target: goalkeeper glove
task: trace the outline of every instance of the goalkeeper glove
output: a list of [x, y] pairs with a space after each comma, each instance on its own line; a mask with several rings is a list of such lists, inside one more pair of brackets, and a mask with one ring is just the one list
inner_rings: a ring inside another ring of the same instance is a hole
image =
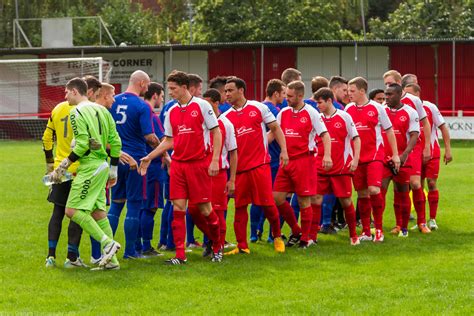
[[69, 166], [70, 166], [72, 162], [67, 158], [64, 158], [56, 169], [50, 174], [50, 178], [53, 183], [60, 183]]
[[99, 150], [102, 146], [100, 142], [93, 138], [90, 138], [89, 141], [89, 146], [90, 150]]
[[113, 166], [110, 166], [109, 173], [109, 180], [116, 179], [117, 179], [118, 175], [118, 168], [119, 167], [111, 165]]

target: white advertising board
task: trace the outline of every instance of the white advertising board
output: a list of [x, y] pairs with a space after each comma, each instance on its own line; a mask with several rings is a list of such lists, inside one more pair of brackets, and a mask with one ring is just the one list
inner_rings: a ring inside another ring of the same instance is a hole
[[[464, 117], [444, 117], [444, 118], [449, 129], [451, 139], [474, 140], [474, 117], [462, 116]], [[438, 133], [440, 138], [441, 138], [441, 133]]]

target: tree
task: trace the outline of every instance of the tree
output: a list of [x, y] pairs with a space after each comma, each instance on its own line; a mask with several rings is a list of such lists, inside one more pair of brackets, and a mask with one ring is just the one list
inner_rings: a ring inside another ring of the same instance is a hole
[[370, 33], [370, 38], [383, 39], [397, 38], [404, 39], [433, 38], [468, 38], [474, 36], [474, 0], [427, 0], [423, 1], [409, 0], [402, 3], [394, 12], [390, 14], [387, 20], [383, 21], [379, 18], [374, 18], [369, 21]]

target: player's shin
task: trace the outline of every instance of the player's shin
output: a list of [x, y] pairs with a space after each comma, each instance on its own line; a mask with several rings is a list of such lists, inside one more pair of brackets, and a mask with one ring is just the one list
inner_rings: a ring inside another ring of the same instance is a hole
[[243, 249], [247, 249], [248, 247], [247, 238], [246, 233], [247, 235], [247, 229], [248, 217], [247, 206], [242, 206], [240, 207], [236, 207], [235, 215], [234, 220], [234, 229], [236, 237], [238, 244], [238, 248]]
[[120, 215], [122, 211], [125, 204], [125, 202], [118, 202], [112, 201], [111, 204], [110, 208], [107, 215], [109, 219], [114, 235], [117, 229], [119, 223]]
[[401, 200], [400, 199], [401, 211], [402, 218], [401, 227], [404, 231], [408, 228], [408, 224], [410, 216], [411, 204], [410, 196], [408, 191], [406, 192], [400, 192], [400, 196]]
[[213, 248], [214, 253], [216, 253], [221, 249], [220, 244], [221, 246], [220, 239], [220, 235], [219, 218], [216, 213], [212, 209], [211, 211], [207, 217], [205, 217], [206, 220], [209, 228], [209, 232], [208, 236], [212, 242]]
[[420, 188], [416, 189], [413, 190], [413, 201], [414, 205], [417, 215], [417, 224], [426, 224], [426, 206], [425, 208], [426, 201], [423, 189], [421, 186]]
[[98, 224], [92, 217], [92, 216], [83, 211], [76, 210], [74, 214], [71, 219], [82, 227], [82, 229], [96, 240], [100, 242], [102, 247], [108, 243], [113, 240], [105, 234]]
[[354, 206], [352, 202], [351, 202], [349, 206], [345, 207], [344, 208], [344, 213], [346, 221], [348, 225], [350, 237], [357, 237], [356, 226], [356, 214]]
[[397, 191], [394, 191], [394, 202], [393, 204], [396, 222], [396, 226], [402, 227], [402, 209], [401, 205], [402, 201], [402, 193]]
[[[279, 213], [288, 224], [290, 227], [293, 235], [297, 236], [297, 235], [301, 234], [301, 229], [299, 225], [298, 224], [296, 217], [292, 208], [290, 204], [285, 200], [285, 202], [278, 206], [278, 211]], [[264, 215], [268, 218], [267, 214]], [[274, 237], [276, 237], [275, 234]], [[270, 223], [273, 225], [271, 222]]]
[[321, 205], [315, 204], [311, 204], [312, 210], [313, 211], [312, 216], [311, 226], [310, 233], [310, 239], [311, 239], [316, 242], [317, 240], [317, 235], [319, 231], [320, 227], [321, 217]]
[[383, 208], [384, 204], [382, 195], [383, 194], [380, 193], [373, 195], [370, 196], [370, 200], [373, 211], [374, 221], [374, 225], [377, 230], [382, 230], [383, 214], [384, 209]]
[[428, 194], [428, 202], [430, 210], [430, 219], [436, 219], [437, 212], [439, 200], [439, 191], [437, 190], [433, 190], [435, 191], [429, 191]]
[[176, 258], [184, 260], [186, 259], [185, 252], [186, 225], [185, 221], [186, 213], [184, 210], [173, 210], [173, 216], [172, 227], [174, 243], [176, 248]]
[[313, 214], [312, 208], [313, 207], [309, 206], [305, 208], [300, 208], [301, 222], [301, 229], [302, 233], [301, 240], [307, 242], [308, 242], [310, 238], [309, 236], [310, 234]]
[[[265, 216], [268, 220], [270, 224], [272, 229], [272, 233], [274, 238], [281, 237], [280, 220], [277, 207], [274, 204], [270, 206], [263, 206], [263, 211]], [[302, 232], [298, 225], [299, 231], [298, 233]], [[292, 212], [294, 217], [295, 214], [291, 211]], [[288, 205], [290, 208], [291, 210], [291, 206]], [[296, 220], [295, 216], [294, 218], [296, 222]], [[284, 202], [287, 203], [289, 202]]]
[[131, 256], [135, 257], [136, 255], [135, 245], [138, 237], [139, 226], [140, 224], [139, 216], [141, 208], [141, 201], [133, 201], [127, 200], [127, 214], [124, 223], [125, 238], [126, 244], [125, 248], [124, 257]]
[[362, 224], [363, 232], [366, 236], [371, 236], [370, 226], [371, 216], [371, 202], [369, 197], [360, 197], [359, 199], [359, 203], [360, 215]]
[[142, 235], [143, 245], [143, 251], [146, 251], [151, 249], [151, 241], [153, 238], [153, 231], [155, 222], [154, 219], [155, 213], [153, 210], [149, 209], [143, 209], [142, 212], [140, 219], [140, 223]]

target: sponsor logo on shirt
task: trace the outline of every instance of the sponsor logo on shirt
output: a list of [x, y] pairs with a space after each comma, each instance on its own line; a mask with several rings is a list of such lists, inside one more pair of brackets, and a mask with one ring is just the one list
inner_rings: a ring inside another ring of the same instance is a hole
[[243, 126], [237, 129], [237, 137], [250, 133], [254, 132], [253, 128], [249, 127], [251, 128], [245, 128], [247, 127]]
[[399, 120], [400, 118], [400, 121], [404, 122], [408, 119], [407, 118], [406, 116], [400, 116]]
[[334, 125], [335, 128], [341, 128], [342, 126], [343, 125], [339, 122], [336, 122]]
[[197, 110], [193, 110], [191, 113], [192, 118], [193, 117], [197, 117], [198, 115], [198, 111]]
[[292, 137], [298, 137], [300, 136], [298, 132], [296, 132], [292, 129], [288, 128], [285, 128], [285, 136]]
[[185, 124], [181, 125], [178, 125], [178, 134], [185, 134], [194, 133], [194, 132], [191, 128], [187, 128]]
[[250, 117], [254, 117], [257, 116], [257, 112], [255, 111], [250, 111], [249, 114]]
[[369, 111], [367, 114], [368, 116], [373, 117], [375, 116], [375, 112], [373, 111]]

